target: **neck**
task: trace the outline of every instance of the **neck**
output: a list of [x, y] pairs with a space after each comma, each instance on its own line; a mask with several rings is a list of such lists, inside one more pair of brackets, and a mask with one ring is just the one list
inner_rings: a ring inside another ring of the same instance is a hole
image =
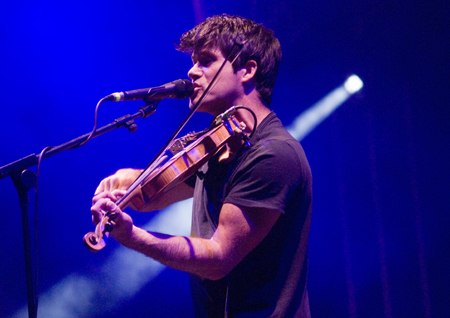
[[[257, 122], [256, 125], [258, 126], [262, 121], [271, 111], [271, 110], [262, 103], [259, 98], [256, 100], [247, 100], [243, 99], [239, 104], [235, 105], [238, 106], [242, 105], [250, 109], [255, 114]], [[252, 115], [248, 110], [244, 109], [239, 109], [236, 114], [237, 120], [245, 123], [246, 127], [245, 132], [250, 133], [254, 128], [254, 119]]]

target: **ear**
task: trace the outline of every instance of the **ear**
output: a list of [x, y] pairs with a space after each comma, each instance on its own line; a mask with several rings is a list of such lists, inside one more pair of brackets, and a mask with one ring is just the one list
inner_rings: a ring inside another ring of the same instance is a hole
[[241, 79], [242, 83], [245, 83], [249, 81], [254, 78], [255, 75], [258, 67], [257, 62], [253, 60], [248, 60], [242, 68], [241, 71], [243, 72], [242, 75]]

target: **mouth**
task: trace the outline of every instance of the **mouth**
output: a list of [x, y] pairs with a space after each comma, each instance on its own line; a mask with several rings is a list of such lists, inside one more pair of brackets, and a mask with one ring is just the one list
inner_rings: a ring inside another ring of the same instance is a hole
[[194, 82], [193, 85], [194, 88], [194, 92], [190, 98], [192, 99], [190, 100], [194, 100], [197, 96], [198, 95], [200, 90], [201, 90], [201, 86], [198, 84]]

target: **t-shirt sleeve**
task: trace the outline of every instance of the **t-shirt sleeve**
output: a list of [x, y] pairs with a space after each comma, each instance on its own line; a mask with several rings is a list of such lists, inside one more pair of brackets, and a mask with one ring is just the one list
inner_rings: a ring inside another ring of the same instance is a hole
[[282, 213], [286, 210], [286, 206], [299, 191], [302, 183], [302, 175], [301, 158], [292, 145], [285, 141], [279, 140], [267, 140], [259, 144], [255, 144], [255, 149], [251, 149], [232, 177], [227, 190], [228, 193], [224, 199], [224, 203], [229, 203], [244, 207], [261, 208], [267, 208]]

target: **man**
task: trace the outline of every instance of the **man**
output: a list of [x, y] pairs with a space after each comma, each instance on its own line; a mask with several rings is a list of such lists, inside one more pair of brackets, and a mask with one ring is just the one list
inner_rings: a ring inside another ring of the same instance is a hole
[[187, 72], [194, 84], [194, 93], [190, 101], [190, 107], [196, 104], [224, 61], [225, 65], [215, 85], [199, 107], [199, 111], [207, 112], [215, 116], [236, 105], [243, 105], [255, 113], [257, 121], [256, 128], [251, 112], [240, 108], [236, 114], [237, 120], [246, 123], [246, 131], [256, 130], [250, 140], [251, 146], [243, 148], [226, 160], [219, 160], [222, 152], [213, 157], [196, 175], [141, 210], [149, 211], [162, 208], [185, 198], [194, 197], [191, 237], [181, 237], [149, 232], [134, 226], [131, 218], [114, 204], [139, 174], [137, 170], [123, 169], [101, 182], [94, 197], [92, 211], [94, 223], [98, 223], [103, 211], [117, 212], [111, 236], [125, 246], [142, 253], [170, 267], [190, 273], [191, 289], [196, 315], [200, 317], [310, 317], [307, 287], [307, 249], [311, 212], [311, 171], [300, 144], [289, 135], [269, 106], [281, 56], [281, 48], [273, 32], [252, 21], [239, 17], [223, 15], [209, 18], [199, 25], [182, 35], [178, 50], [191, 54], [194, 66]]

